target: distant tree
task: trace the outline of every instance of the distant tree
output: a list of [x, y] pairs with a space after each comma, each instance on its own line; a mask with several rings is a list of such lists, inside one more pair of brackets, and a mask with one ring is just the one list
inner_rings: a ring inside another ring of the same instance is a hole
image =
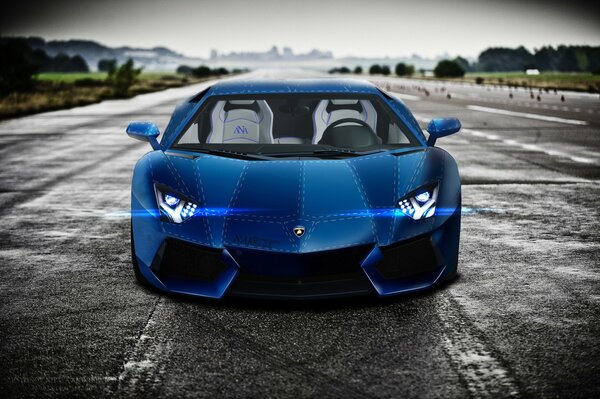
[[419, 73], [422, 74], [420, 75], [424, 77], [426, 73], [426, 70], [424, 68], [420, 68], [419, 71]]
[[117, 59], [102, 59], [98, 61], [97, 67], [99, 71], [104, 72], [108, 72], [113, 69], [116, 68], [117, 63]]
[[468, 72], [473, 70], [473, 68], [467, 59], [459, 56], [454, 59], [454, 60], [464, 71]]
[[202, 78], [218, 75], [227, 75], [231, 73], [228, 69], [222, 67], [213, 69], [205, 65], [201, 65], [195, 68], [192, 68], [188, 66], [182, 65], [177, 70], [178, 73], [189, 73], [195, 77]]
[[67, 54], [59, 53], [51, 60], [49, 65], [42, 68], [46, 71], [59, 72], [70, 72], [70, 58]]
[[391, 71], [389, 67], [390, 66], [384, 65], [381, 68], [381, 74], [386, 75], [386, 76], [390, 74], [391, 72]]
[[39, 72], [43, 72], [49, 69], [52, 64], [53, 58], [49, 56], [44, 50], [40, 49], [33, 49], [29, 56], [32, 63], [37, 66]]
[[594, 49], [589, 46], [559, 46], [557, 50], [559, 54], [559, 59], [557, 63], [557, 70], [566, 72], [577, 71], [591, 71], [600, 66], [600, 54], [598, 54], [598, 50], [594, 51]]
[[546, 46], [548, 47], [543, 47], [535, 52], [534, 59], [538, 69], [542, 71], [551, 71], [558, 70], [558, 64], [560, 60], [560, 55], [558, 51], [551, 46]]
[[185, 65], [181, 65], [176, 69], [176, 73], [181, 74], [187, 75], [191, 75], [193, 73], [193, 69], [191, 66]]
[[363, 72], [363, 68], [360, 66], [356, 66], [353, 71], [354, 74], [362, 74]]
[[87, 63], [83, 57], [79, 55], [74, 55], [76, 56], [71, 57], [68, 66], [69, 64], [69, 72], [89, 72], [89, 68]]
[[134, 68], [134, 64], [132, 59], [128, 59], [128, 61], [121, 65], [110, 70], [107, 77], [107, 81], [112, 87], [115, 94], [119, 96], [123, 96], [127, 95], [131, 86], [135, 83], [143, 68]]
[[200, 78], [207, 77], [212, 75], [212, 71], [209, 67], [204, 65], [200, 65], [192, 70], [192, 75]]
[[434, 69], [434, 75], [437, 77], [461, 77], [465, 75], [465, 71], [456, 61], [450, 60], [441, 60]]
[[381, 74], [382, 72], [382, 67], [376, 63], [369, 68], [369, 74], [373, 75], [374, 74]]
[[59, 53], [54, 57], [47, 57], [40, 65], [40, 71], [45, 72], [89, 72], [89, 68], [86, 61], [80, 55], [76, 55], [72, 57], [68, 55], [63, 53]]
[[478, 58], [478, 69], [482, 71], [523, 71], [523, 70], [536, 67], [536, 62], [534, 56], [526, 49], [522, 46], [515, 49], [507, 48], [490, 48], [483, 51]]
[[414, 66], [409, 64], [402, 63], [398, 63], [395, 68], [395, 74], [399, 76], [411, 76], [414, 74], [415, 70]]
[[34, 75], [39, 69], [32, 60], [32, 53], [31, 49], [24, 41], [14, 40], [8, 40], [6, 41], [0, 41], [0, 95], [6, 95], [12, 92], [19, 91], [26, 91], [32, 89], [35, 82]]
[[351, 72], [350, 69], [344, 66], [345, 67], [333, 68], [328, 71], [331, 74], [338, 73], [342, 74], [346, 74]]

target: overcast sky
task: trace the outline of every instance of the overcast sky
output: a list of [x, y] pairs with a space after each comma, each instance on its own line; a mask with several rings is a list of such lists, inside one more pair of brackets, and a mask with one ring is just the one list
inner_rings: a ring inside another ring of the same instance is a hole
[[273, 45], [291, 47], [296, 52], [305, 52], [314, 48], [333, 51], [335, 56], [354, 55], [372, 57], [409, 55], [415, 53], [429, 57], [445, 53], [476, 57], [481, 50], [491, 46], [525, 46], [531, 49], [544, 45], [573, 44], [600, 45], [600, 11], [580, 0], [564, 1], [488, 0], [422, 0], [404, 1], [382, 0], [307, 0], [287, 1], [265, 0], [229, 0], [213, 1], [191, 0], [60, 0], [36, 1], [20, 0], [10, 4], [4, 0], [0, 6], [0, 34], [5, 35], [32, 35], [50, 39], [92, 39], [111, 46], [131, 45], [144, 47], [165, 46], [189, 56], [207, 57], [213, 47], [221, 52], [266, 50]]

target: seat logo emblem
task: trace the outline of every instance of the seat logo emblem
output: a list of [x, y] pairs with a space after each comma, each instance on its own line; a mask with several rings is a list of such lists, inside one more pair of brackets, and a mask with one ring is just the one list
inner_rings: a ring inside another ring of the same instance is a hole
[[247, 130], [246, 126], [242, 125], [237, 125], [234, 131], [235, 134], [248, 134], [248, 130]]
[[299, 238], [303, 236], [305, 232], [305, 228], [302, 226], [296, 226], [298, 227], [294, 227], [293, 230], [294, 234]]

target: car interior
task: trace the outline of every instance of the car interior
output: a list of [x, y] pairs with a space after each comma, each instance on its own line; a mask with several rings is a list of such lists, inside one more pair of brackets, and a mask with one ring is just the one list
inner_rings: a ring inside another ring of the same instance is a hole
[[357, 149], [396, 145], [410, 144], [412, 136], [403, 124], [376, 100], [356, 98], [315, 98], [296, 96], [288, 96], [264, 99], [220, 99], [208, 103], [199, 114], [196, 120], [179, 139], [176, 145], [245, 144], [259, 144], [263, 145], [276, 144], [323, 145], [351, 149]]

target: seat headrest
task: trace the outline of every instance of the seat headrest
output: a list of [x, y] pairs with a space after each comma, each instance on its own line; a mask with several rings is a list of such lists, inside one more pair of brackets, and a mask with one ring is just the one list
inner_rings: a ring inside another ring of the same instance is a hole
[[359, 113], [363, 113], [363, 108], [358, 100], [330, 100], [326, 108], [326, 112], [330, 113], [335, 111], [344, 110], [350, 110], [355, 111]]
[[336, 105], [346, 105], [357, 104], [359, 100], [353, 99], [334, 99], [330, 100], [330, 102]]
[[257, 113], [261, 112], [259, 106], [255, 100], [230, 100], [226, 102], [223, 110], [226, 112], [233, 110], [245, 109], [253, 111]]

